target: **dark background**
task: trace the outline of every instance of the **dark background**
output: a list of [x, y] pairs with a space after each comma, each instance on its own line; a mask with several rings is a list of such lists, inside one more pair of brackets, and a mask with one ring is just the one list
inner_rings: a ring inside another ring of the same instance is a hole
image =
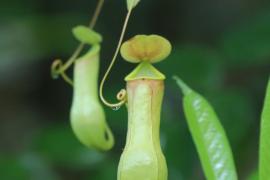
[[[174, 74], [178, 75], [190, 85], [208, 99], [215, 108], [225, 128], [232, 147], [240, 179], [246, 179], [257, 170], [259, 124], [266, 84], [270, 73], [270, 4], [269, 0], [149, 0], [142, 0], [132, 14], [125, 40], [136, 34], [160, 34], [169, 39], [173, 45], [173, 52], [167, 60], [156, 65], [160, 71], [166, 74], [166, 92], [163, 105], [161, 131], [161, 142], [167, 160], [169, 171], [169, 180], [193, 180], [204, 179], [199, 160], [184, 117], [181, 102], [181, 93], [171, 78]], [[116, 139], [116, 146], [106, 154], [84, 148], [75, 138], [71, 130], [69, 122], [69, 113], [72, 97], [72, 88], [62, 80], [52, 80], [50, 76], [50, 66], [54, 58], [68, 59], [78, 42], [72, 37], [71, 28], [79, 24], [87, 24], [94, 10], [97, 1], [89, 0], [70, 1], [60, 0], [1, 0], [0, 5], [0, 180], [61, 180], [110, 180], [116, 179], [118, 161], [125, 142], [127, 119], [126, 109], [122, 108], [116, 112], [106, 107], [107, 119], [114, 132]], [[126, 11], [125, 0], [121, 1], [106, 1], [101, 15], [95, 29], [103, 35], [104, 41], [102, 45], [101, 76], [109, 64], [118, 40]], [[135, 66], [122, 60], [120, 55], [105, 87], [105, 96], [114, 101], [115, 94], [126, 84], [123, 79]], [[70, 76], [73, 70], [69, 70]]]

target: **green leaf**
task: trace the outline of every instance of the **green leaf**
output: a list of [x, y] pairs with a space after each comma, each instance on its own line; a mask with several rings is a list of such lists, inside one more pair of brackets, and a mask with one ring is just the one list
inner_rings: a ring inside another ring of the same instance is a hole
[[177, 76], [175, 78], [184, 95], [183, 103], [184, 105], [184, 110], [187, 121], [190, 131], [201, 161], [206, 178], [210, 180], [237, 180], [237, 175], [231, 150], [227, 137], [223, 128], [214, 110], [208, 101], [203, 97], [199, 94], [195, 92], [190, 88], [181, 80]]
[[268, 86], [266, 92], [266, 96], [265, 98], [263, 110], [261, 118], [261, 124], [260, 141], [259, 160], [259, 176], [261, 180], [265, 180], [269, 179], [270, 166], [269, 161], [270, 163], [270, 80], [269, 78]]
[[[223, 87], [222, 89], [212, 91], [210, 90], [204, 93], [208, 98], [215, 110], [219, 115], [223, 119], [221, 119], [223, 126], [226, 130], [229, 140], [230, 138], [230, 143], [233, 148], [238, 149], [239, 146], [243, 141], [248, 135], [250, 133], [250, 129], [254, 127], [254, 120], [257, 116], [256, 109], [252, 98], [247, 90], [248, 88]], [[240, 159], [239, 155], [237, 158]], [[252, 142], [250, 140], [249, 144]], [[243, 156], [243, 153], [240, 154]]]
[[89, 28], [90, 27], [80, 25], [75, 27], [74, 27], [72, 31], [74, 36], [75, 36], [76, 39], [83, 43], [91, 45], [98, 44], [102, 42], [102, 36], [98, 33]]
[[127, 5], [128, 11], [129, 11], [135, 7], [140, 1], [141, 0], [127, 0]]

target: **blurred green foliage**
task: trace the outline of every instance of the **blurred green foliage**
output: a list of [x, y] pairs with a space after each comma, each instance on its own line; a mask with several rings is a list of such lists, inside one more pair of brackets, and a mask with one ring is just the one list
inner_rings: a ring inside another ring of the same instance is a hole
[[[168, 38], [173, 43], [173, 50], [171, 55], [168, 59], [156, 66], [167, 76], [166, 89], [162, 113], [161, 136], [162, 145], [169, 169], [169, 180], [192, 180], [203, 179], [203, 175], [196, 151], [187, 127], [184, 117], [179, 92], [171, 77], [174, 73], [179, 76], [209, 100], [215, 108], [226, 130], [233, 149], [238, 171], [241, 179], [246, 179], [257, 166], [259, 122], [266, 84], [270, 71], [270, 23], [270, 6], [268, 1], [260, 0], [241, 1], [235, 0], [214, 2], [209, 0], [200, 2], [194, 0], [188, 1], [171, 0], [170, 2], [149, 0], [139, 4], [131, 17], [126, 38], [130, 37], [136, 34], [160, 34]], [[1, 122], [0, 131], [0, 179], [7, 180], [22, 180], [26, 179], [41, 180], [75, 180], [105, 180], [116, 179], [118, 161], [124, 145], [127, 127], [127, 114], [125, 108], [116, 111], [106, 108], [106, 116], [116, 136], [116, 145], [113, 150], [105, 154], [84, 148], [75, 138], [70, 128], [69, 121], [69, 113], [72, 96], [72, 89], [61, 80], [53, 81], [50, 77], [50, 65], [53, 59], [61, 57], [67, 59], [77, 44], [71, 33], [71, 28], [79, 24], [87, 24], [96, 2], [92, 1], [78, 1], [28, 0], [24, 1], [16, 0], [0, 1], [0, 118]], [[106, 1], [96, 29], [103, 36], [101, 70], [101, 75], [105, 71], [116, 45], [126, 10], [126, 4], [121, 1]], [[113, 69], [109, 80], [105, 86], [105, 94], [112, 101], [119, 89], [125, 86], [123, 78], [135, 67], [123, 61], [119, 59], [118, 63]], [[68, 72], [72, 76], [72, 69]]]

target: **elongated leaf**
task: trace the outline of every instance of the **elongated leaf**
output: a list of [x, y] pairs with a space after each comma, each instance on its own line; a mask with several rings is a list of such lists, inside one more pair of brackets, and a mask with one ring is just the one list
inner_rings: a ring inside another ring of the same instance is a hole
[[128, 11], [129, 11], [135, 7], [140, 1], [141, 0], [127, 0], [127, 5]]
[[77, 26], [72, 30], [73, 34], [77, 40], [78, 40], [83, 43], [90, 44], [90, 45], [99, 44], [102, 40], [102, 36], [98, 33], [90, 29], [89, 27], [80, 25], [81, 26]]
[[197, 93], [191, 89], [182, 81], [176, 77], [175, 78], [179, 86], [182, 90], [184, 95], [183, 103], [184, 107], [184, 111], [191, 134], [196, 146], [203, 168], [205, 175], [208, 180], [237, 180], [237, 176], [236, 172], [233, 158], [230, 146], [224, 130], [214, 110], [207, 100]]
[[260, 147], [259, 154], [260, 152], [259, 159], [259, 176], [260, 180], [269, 180], [270, 178], [269, 171], [270, 173], [270, 78], [269, 80], [265, 98], [263, 110], [261, 118], [261, 126], [260, 143]]

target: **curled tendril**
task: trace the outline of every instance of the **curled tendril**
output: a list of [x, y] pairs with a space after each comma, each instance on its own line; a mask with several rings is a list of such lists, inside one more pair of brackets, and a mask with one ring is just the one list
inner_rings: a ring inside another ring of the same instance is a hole
[[[53, 62], [51, 66], [51, 74], [54, 79], [57, 79], [61, 74], [61, 76], [68, 84], [73, 85], [73, 81], [68, 76], [65, 72], [71, 65], [73, 65], [76, 60], [80, 54], [83, 49], [85, 44], [84, 43], [80, 43], [72, 55], [67, 61], [65, 64], [64, 64], [62, 60], [58, 59]], [[93, 16], [89, 24], [89, 28], [93, 29], [96, 23], [102, 8], [103, 4], [104, 4], [104, 0], [99, 0], [97, 5]]]
[[117, 96], [116, 96], [119, 101], [126, 101], [127, 99], [127, 93], [126, 89], [122, 89], [118, 92]]
[[73, 81], [69, 78], [65, 72], [66, 71], [62, 71], [63, 65], [63, 64], [62, 60], [58, 59], [57, 59], [52, 63], [51, 68], [51, 75], [53, 79], [57, 79], [59, 76], [60, 74], [64, 80], [69, 84], [72, 86], [73, 86]]
[[59, 76], [59, 71], [63, 65], [63, 64], [62, 60], [58, 59], [54, 60], [51, 66], [51, 75], [53, 79], [57, 79]]
[[101, 84], [100, 82], [100, 87], [99, 92], [100, 98], [105, 105], [112, 108], [112, 109], [116, 109], [120, 107], [124, 104], [125, 104], [126, 100], [127, 100], [126, 95], [126, 91], [127, 90], [123, 89], [117, 94], [117, 99], [120, 101], [117, 103], [113, 104], [106, 101], [103, 95], [103, 87], [106, 80], [116, 60], [118, 54], [124, 37], [127, 27], [128, 22], [132, 11], [132, 9], [130, 9], [127, 14], [125, 19], [121, 34], [119, 39], [118, 44], [113, 57], [109, 66], [105, 74], [102, 79]]

